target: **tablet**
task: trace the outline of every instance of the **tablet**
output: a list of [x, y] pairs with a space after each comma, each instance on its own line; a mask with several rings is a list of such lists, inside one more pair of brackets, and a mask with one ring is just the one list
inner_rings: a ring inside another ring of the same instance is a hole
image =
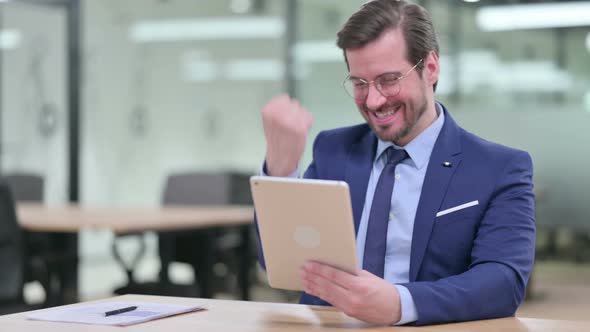
[[250, 178], [250, 182], [266, 266], [268, 280], [271, 287], [292, 290], [303, 290], [299, 270], [306, 261], [311, 260], [327, 264], [351, 273], [356, 273], [358, 268], [354, 225], [348, 184], [342, 181], [334, 181], [255, 176]]

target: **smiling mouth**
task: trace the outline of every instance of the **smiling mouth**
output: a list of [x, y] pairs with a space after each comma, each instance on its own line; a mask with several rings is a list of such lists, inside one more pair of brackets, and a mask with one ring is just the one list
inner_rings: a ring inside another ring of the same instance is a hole
[[392, 115], [397, 112], [397, 109], [392, 109], [385, 111], [375, 112], [375, 114], [377, 117], [378, 118], [383, 119], [388, 117]]
[[386, 120], [392, 117], [398, 112], [400, 111], [401, 107], [401, 103], [396, 103], [398, 104], [384, 106], [380, 108], [377, 110], [367, 110], [368, 112], [369, 113], [373, 115], [376, 119], [381, 121]]

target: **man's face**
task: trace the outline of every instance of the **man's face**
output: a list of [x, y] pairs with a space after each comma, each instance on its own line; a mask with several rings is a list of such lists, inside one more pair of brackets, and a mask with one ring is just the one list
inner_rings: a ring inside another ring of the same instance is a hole
[[[400, 146], [404, 146], [436, 120], [436, 113], [432, 85], [438, 78], [438, 59], [433, 51], [424, 60], [424, 69], [422, 75], [418, 70], [414, 69], [398, 83], [400, 88], [398, 95], [384, 97], [374, 84], [369, 85], [367, 97], [361, 100], [355, 99], [356, 104], [361, 114], [378, 137], [384, 141], [390, 141]], [[372, 81], [384, 73], [396, 73], [401, 76], [407, 73], [416, 63], [411, 63], [406, 59], [407, 47], [401, 29], [393, 29], [385, 32], [376, 40], [359, 49], [347, 49], [346, 53], [351, 77], [360, 78], [366, 81]]]

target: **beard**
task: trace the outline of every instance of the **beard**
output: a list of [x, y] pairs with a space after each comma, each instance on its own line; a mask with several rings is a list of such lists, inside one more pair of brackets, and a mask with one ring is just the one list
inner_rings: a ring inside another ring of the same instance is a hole
[[[391, 127], [396, 124], [384, 125], [376, 124], [369, 120], [369, 114], [363, 114], [368, 124], [377, 137], [381, 140], [391, 142], [399, 146], [402, 145], [397, 143], [406, 137], [412, 132], [427, 109], [427, 98], [423, 95], [418, 99], [419, 105], [412, 101], [405, 103], [399, 101], [387, 103], [380, 107], [377, 111], [387, 108], [399, 108], [396, 112], [402, 112], [402, 127], [391, 133]], [[373, 112], [364, 103], [362, 110], [368, 113]]]

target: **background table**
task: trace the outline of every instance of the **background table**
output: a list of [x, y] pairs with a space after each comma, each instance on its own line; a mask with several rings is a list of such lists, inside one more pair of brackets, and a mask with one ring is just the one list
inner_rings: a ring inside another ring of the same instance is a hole
[[333, 308], [301, 305], [202, 299], [131, 295], [109, 299], [130, 302], [137, 301], [205, 306], [208, 310], [175, 316], [130, 326], [124, 328], [118, 327], [25, 320], [25, 313], [4, 316], [0, 316], [0, 325], [3, 331], [41, 331], [48, 332], [57, 331], [61, 332], [76, 331], [123, 331], [127, 332], [140, 331], [172, 331], [179, 332], [190, 331], [225, 332], [230, 331], [283, 332], [310, 330], [327, 332], [365, 330], [374, 332], [379, 331], [389, 331], [410, 332], [414, 331], [441, 332], [497, 332], [523, 331], [532, 332], [576, 332], [588, 330], [588, 322], [584, 322], [519, 318], [510, 318], [420, 327], [375, 327], [346, 316]]
[[217, 226], [230, 226], [252, 224], [254, 211], [253, 206], [237, 205], [199, 206], [168, 206], [156, 208], [89, 208], [76, 205], [67, 205], [54, 207], [31, 203], [19, 203], [17, 209], [20, 225], [29, 231], [48, 232], [77, 232], [82, 229], [109, 229], [117, 233], [145, 231], [194, 229]]
[[[248, 254], [251, 250], [250, 227], [253, 223], [254, 211], [253, 206], [243, 205], [186, 206], [167, 206], [155, 208], [97, 208], [83, 207], [75, 204], [60, 206], [49, 206], [33, 203], [19, 203], [17, 207], [19, 222], [26, 231], [35, 232], [74, 233], [84, 229], [108, 229], [117, 234], [139, 233], [147, 231], [169, 231], [190, 230], [214, 227], [220, 227], [241, 226], [242, 246], [239, 251], [243, 256], [240, 260], [238, 278], [242, 299], [249, 299]], [[131, 266], [127, 266], [121, 258], [114, 242], [112, 246], [114, 256], [127, 273], [129, 285], [134, 283], [132, 275], [134, 266], [145, 253], [145, 246], [141, 237], [141, 247]], [[57, 289], [51, 290], [48, 295], [52, 299], [48, 302], [54, 305], [70, 302], [63, 298], [64, 289], [61, 284]], [[65, 265], [68, 269], [60, 269], [56, 272], [59, 276], [60, 281], [69, 279], [68, 274], [77, 273], [77, 262], [71, 262]], [[201, 296], [210, 297], [210, 278], [204, 278], [201, 287], [204, 292]], [[211, 262], [208, 271], [212, 269], [213, 262]], [[77, 281], [73, 287], [77, 287]]]

